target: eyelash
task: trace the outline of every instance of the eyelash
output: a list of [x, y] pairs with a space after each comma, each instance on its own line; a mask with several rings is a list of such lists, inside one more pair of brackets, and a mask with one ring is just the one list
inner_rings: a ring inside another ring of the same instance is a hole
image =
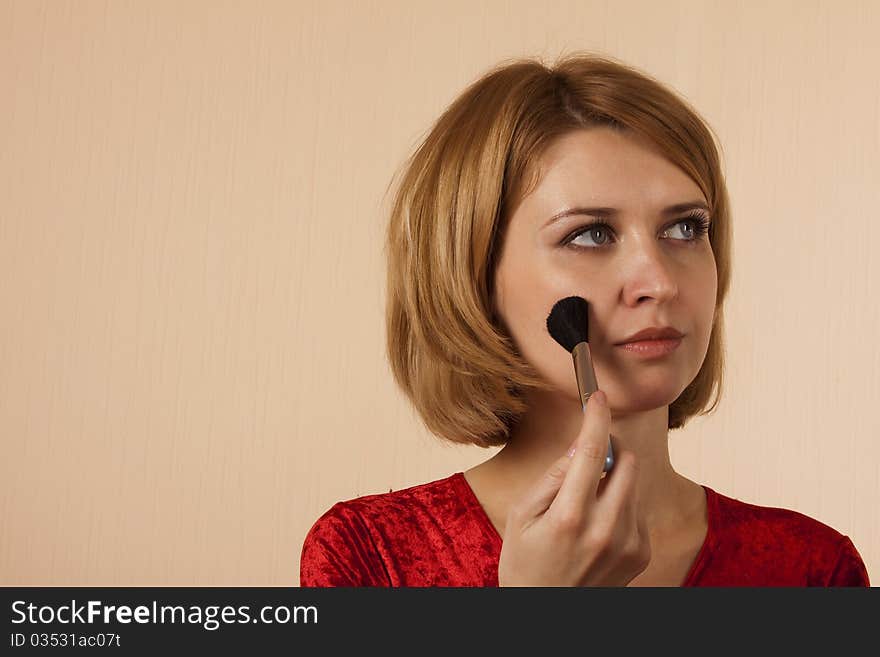
[[[711, 224], [706, 215], [698, 211], [695, 211], [675, 221], [669, 226], [671, 227], [692, 219], [695, 223], [693, 239], [683, 239], [678, 241], [689, 243], [695, 243], [701, 240], [708, 232]], [[561, 245], [580, 250], [597, 250], [605, 248], [608, 244], [593, 247], [589, 247], [570, 244], [574, 239], [599, 227], [611, 230], [612, 227], [604, 221], [597, 220], [583, 226], [573, 233], [564, 239]]]

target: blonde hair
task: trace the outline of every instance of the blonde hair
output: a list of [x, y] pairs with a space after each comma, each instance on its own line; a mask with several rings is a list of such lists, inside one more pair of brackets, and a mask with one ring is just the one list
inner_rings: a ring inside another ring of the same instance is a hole
[[547, 390], [551, 387], [518, 352], [493, 307], [495, 263], [510, 213], [538, 182], [536, 162], [552, 140], [573, 130], [601, 126], [630, 130], [649, 139], [671, 161], [696, 182], [708, 202], [712, 217], [709, 238], [716, 262], [718, 283], [714, 322], [707, 354], [698, 374], [669, 408], [668, 429], [682, 427], [691, 416], [712, 412], [720, 397], [723, 374], [723, 303], [729, 288], [731, 243], [728, 196], [712, 132], [693, 108], [660, 82], [609, 57], [580, 52], [560, 58], [551, 68], [530, 58], [502, 62], [464, 90], [441, 115], [407, 162], [391, 207], [385, 243], [387, 261], [386, 350], [394, 377], [432, 433], [454, 443], [469, 443], [484, 447], [504, 445], [516, 421], [528, 408], [522, 393], [529, 388]]

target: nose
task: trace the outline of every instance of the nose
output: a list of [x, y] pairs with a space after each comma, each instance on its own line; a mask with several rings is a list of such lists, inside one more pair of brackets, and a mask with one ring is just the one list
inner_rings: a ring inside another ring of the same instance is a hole
[[678, 296], [678, 279], [675, 269], [675, 264], [663, 250], [662, 246], [650, 240], [646, 246], [636, 244], [627, 252], [622, 253], [620, 263], [624, 267], [623, 282], [623, 298], [628, 305], [637, 305], [647, 299], [652, 299], [659, 303], [666, 302]]

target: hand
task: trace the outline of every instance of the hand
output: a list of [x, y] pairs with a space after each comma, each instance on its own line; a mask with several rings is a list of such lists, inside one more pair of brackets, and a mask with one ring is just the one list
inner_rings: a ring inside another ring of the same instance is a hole
[[637, 461], [634, 453], [615, 449], [616, 464], [603, 478], [602, 473], [608, 447], [611, 416], [602, 392], [596, 391], [589, 398], [582, 425], [574, 444], [574, 454], [561, 456], [522, 498], [513, 504], [507, 515], [498, 570], [499, 586], [624, 586], [647, 568], [651, 556], [650, 539], [644, 520], [638, 512]]

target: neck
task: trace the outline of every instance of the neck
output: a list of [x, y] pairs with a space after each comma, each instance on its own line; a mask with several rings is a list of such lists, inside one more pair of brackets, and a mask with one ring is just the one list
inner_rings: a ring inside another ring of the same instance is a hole
[[[678, 474], [671, 465], [668, 447], [668, 405], [653, 409], [624, 412], [613, 409], [610, 431], [615, 458], [621, 450], [634, 452], [639, 464], [637, 485], [638, 489], [639, 509], [651, 534], [659, 536], [675, 533], [690, 517], [695, 484]], [[514, 429], [508, 442], [489, 462], [508, 504], [523, 494], [550, 466], [555, 460], [564, 454], [576, 437], [582, 426], [583, 412], [578, 402], [558, 394], [540, 392], [531, 396], [529, 409]], [[606, 476], [613, 476], [613, 470]]]

